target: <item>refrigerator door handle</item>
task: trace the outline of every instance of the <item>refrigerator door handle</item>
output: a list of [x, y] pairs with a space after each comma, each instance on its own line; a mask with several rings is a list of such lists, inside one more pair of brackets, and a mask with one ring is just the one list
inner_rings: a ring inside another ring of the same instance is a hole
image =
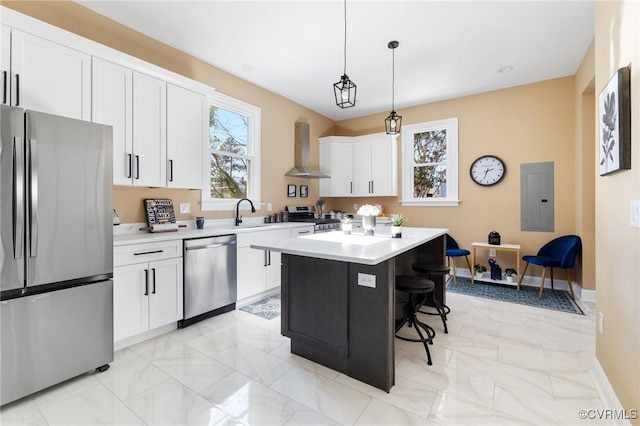
[[37, 257], [38, 241], [38, 162], [37, 143], [36, 139], [30, 139], [29, 142], [30, 146], [29, 155], [29, 168], [30, 180], [29, 185], [30, 209], [29, 213], [30, 225], [30, 257]]
[[14, 246], [14, 259], [20, 259], [23, 254], [24, 226], [24, 210], [22, 207], [24, 204], [24, 150], [21, 138], [15, 137], [13, 145], [13, 208], [14, 226], [13, 230]]

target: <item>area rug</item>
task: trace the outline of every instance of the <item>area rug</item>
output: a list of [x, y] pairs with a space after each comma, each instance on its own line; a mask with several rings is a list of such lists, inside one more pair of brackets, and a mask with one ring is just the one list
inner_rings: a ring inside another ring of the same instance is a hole
[[491, 283], [475, 280], [472, 286], [470, 278], [462, 277], [457, 277], [457, 282], [449, 281], [447, 287], [448, 292], [464, 294], [479, 297], [498, 300], [566, 312], [584, 315], [582, 309], [572, 300], [568, 291], [560, 290], [553, 290], [545, 288], [542, 299], [539, 299], [539, 288], [535, 287], [522, 285], [519, 292], [515, 285], [509, 285], [497, 283]]
[[278, 294], [271, 296], [253, 303], [244, 307], [240, 308], [240, 310], [256, 315], [269, 320], [279, 316], [281, 311], [281, 297], [279, 293]]

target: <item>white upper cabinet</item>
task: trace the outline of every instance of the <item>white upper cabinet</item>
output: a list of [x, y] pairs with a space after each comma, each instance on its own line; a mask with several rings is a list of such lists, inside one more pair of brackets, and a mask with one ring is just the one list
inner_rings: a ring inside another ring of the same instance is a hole
[[352, 138], [346, 137], [326, 137], [319, 139], [319, 167], [321, 172], [325, 173], [332, 177], [327, 179], [320, 179], [319, 186], [320, 196], [329, 196], [342, 197], [354, 195], [353, 168], [353, 159], [354, 154]]
[[[7, 75], [10, 87], [10, 104], [16, 106], [77, 119], [90, 120], [91, 116], [91, 56], [45, 39], [11, 28], [11, 68]], [[2, 29], [3, 71], [7, 71], [5, 61], [6, 29]]]
[[167, 88], [167, 158], [168, 162], [167, 177], [167, 187], [203, 189], [203, 165], [208, 123], [208, 105], [206, 96], [168, 83]]
[[355, 137], [327, 137], [319, 139], [320, 159], [320, 170], [330, 175], [331, 179], [321, 179], [320, 184], [320, 196], [344, 197], [349, 196], [397, 196], [397, 140], [385, 134], [375, 134]]
[[2, 90], [0, 102], [5, 105], [10, 105], [11, 67], [10, 61], [11, 55], [11, 29], [3, 25], [0, 25], [0, 71], [2, 74]]
[[384, 134], [377, 134], [370, 137], [371, 185], [371, 190], [370, 195], [375, 196], [398, 196], [398, 172], [397, 141], [395, 137]]
[[130, 69], [93, 57], [92, 111], [92, 121], [113, 126], [113, 185], [132, 185], [133, 164], [132, 160], [133, 152], [132, 115], [132, 91], [133, 73]]
[[133, 72], [133, 185], [156, 187], [162, 187], [166, 186], [167, 153], [166, 148], [166, 82], [140, 73]]

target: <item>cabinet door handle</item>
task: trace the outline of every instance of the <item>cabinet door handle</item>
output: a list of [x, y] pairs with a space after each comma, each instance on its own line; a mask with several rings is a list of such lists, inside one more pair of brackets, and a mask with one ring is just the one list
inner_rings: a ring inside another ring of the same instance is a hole
[[7, 71], [3, 71], [3, 104], [7, 104]]
[[147, 296], [149, 295], [148, 281], [149, 277], [149, 270], [147, 269], [145, 269], [145, 291], [144, 295]]
[[374, 191], [374, 181], [371, 181], [371, 192], [373, 195]]
[[268, 254], [267, 256], [268, 251], [265, 250], [264, 253], [264, 265], [263, 265], [264, 267], [268, 266], [268, 262], [267, 258]]
[[309, 230], [305, 231], [298, 231], [298, 235], [307, 234], [311, 232], [312, 231]]
[[16, 74], [16, 106], [20, 106], [20, 87], [19, 74]]
[[152, 282], [153, 280], [152, 294], [156, 294], [156, 269], [154, 268], [152, 268]]
[[353, 183], [351, 180], [350, 185], [350, 192], [352, 195], [353, 191]]
[[139, 155], [137, 155], [135, 156], [136, 162], [135, 172], [136, 176], [135, 179], [139, 179], [140, 174], [139, 173], [140, 166], [139, 159]]
[[125, 164], [126, 176], [127, 178], [131, 178], [132, 176], [132, 154], [129, 154], [129, 153], [125, 155]]
[[172, 182], [173, 180], [173, 160], [169, 160], [169, 181]]
[[267, 265], [270, 266], [271, 264], [271, 255], [270, 257], [271, 252], [269, 251], [267, 251], [267, 255], [268, 261]]

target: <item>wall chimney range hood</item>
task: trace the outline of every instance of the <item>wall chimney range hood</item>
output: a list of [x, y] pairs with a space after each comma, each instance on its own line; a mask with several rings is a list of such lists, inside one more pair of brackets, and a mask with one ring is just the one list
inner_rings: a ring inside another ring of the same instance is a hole
[[309, 124], [304, 122], [295, 122], [295, 129], [294, 162], [294, 167], [287, 172], [285, 176], [310, 179], [325, 178], [330, 178], [330, 176], [309, 167], [309, 150], [310, 152]]

